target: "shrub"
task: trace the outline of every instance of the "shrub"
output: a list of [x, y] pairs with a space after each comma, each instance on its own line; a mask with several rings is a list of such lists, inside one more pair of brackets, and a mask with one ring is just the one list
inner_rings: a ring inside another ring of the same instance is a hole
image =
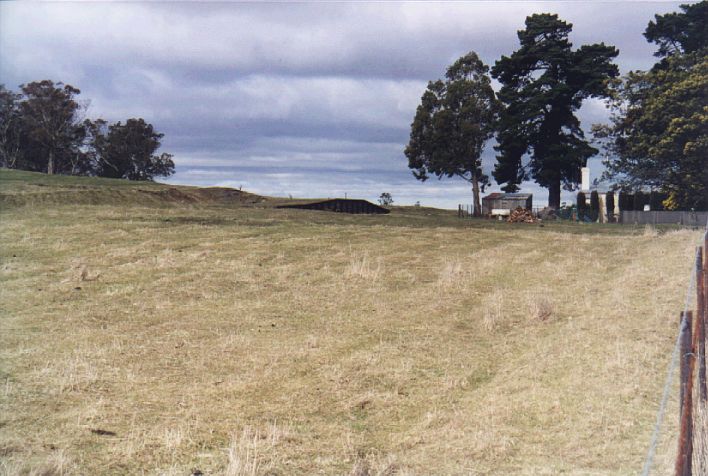
[[634, 194], [633, 204], [632, 208], [636, 211], [642, 211], [647, 201], [644, 193], [640, 191], [636, 191]]
[[589, 212], [590, 217], [594, 222], [599, 218], [600, 209], [599, 195], [596, 190], [592, 190], [590, 198], [590, 214]]
[[577, 209], [577, 219], [582, 221], [587, 214], [587, 204], [586, 195], [582, 192], [578, 192], [576, 199]]
[[618, 193], [618, 203], [620, 211], [628, 211], [633, 209], [633, 197], [623, 190]]
[[608, 192], [605, 197], [606, 211], [608, 222], [614, 222], [615, 197], [615, 194], [612, 192]]
[[667, 200], [668, 195], [664, 193], [656, 191], [651, 191], [649, 198], [649, 202], [651, 210], [664, 210], [663, 201]]
[[584, 211], [587, 207], [586, 195], [582, 192], [578, 192], [577, 197], [577, 206], [579, 213], [582, 209]]

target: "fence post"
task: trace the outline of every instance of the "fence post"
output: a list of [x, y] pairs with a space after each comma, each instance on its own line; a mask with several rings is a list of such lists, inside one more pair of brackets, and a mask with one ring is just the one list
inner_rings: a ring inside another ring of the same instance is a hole
[[680, 347], [680, 415], [683, 414], [684, 399], [688, 382], [688, 378], [691, 354], [692, 332], [692, 314], [690, 311], [686, 313], [681, 312], [681, 323], [680, 332], [681, 332]]
[[698, 247], [696, 255], [696, 285], [697, 293], [696, 324], [697, 340], [698, 374], [700, 401], [705, 402], [707, 397], [706, 376], [705, 347], [705, 276], [703, 268], [703, 249]]
[[680, 423], [679, 444], [675, 468], [675, 476], [692, 476], [692, 453], [693, 447], [692, 442], [693, 438], [692, 433], [693, 414], [692, 409], [693, 375], [694, 365], [695, 361], [693, 352], [695, 349], [695, 339], [697, 333], [692, 333], [691, 325], [692, 319], [692, 312], [688, 311], [685, 315], [685, 319], [682, 318], [681, 355], [681, 406]]

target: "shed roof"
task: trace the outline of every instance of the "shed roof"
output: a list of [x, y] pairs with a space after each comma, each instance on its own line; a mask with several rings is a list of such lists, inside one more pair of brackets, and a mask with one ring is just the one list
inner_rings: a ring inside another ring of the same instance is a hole
[[482, 199], [522, 199], [524, 200], [532, 197], [532, 194], [526, 193], [506, 193], [496, 192], [492, 193]]

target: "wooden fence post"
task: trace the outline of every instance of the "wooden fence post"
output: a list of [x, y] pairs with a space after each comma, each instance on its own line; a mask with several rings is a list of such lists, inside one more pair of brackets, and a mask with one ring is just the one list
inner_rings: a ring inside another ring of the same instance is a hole
[[[688, 311], [683, 320], [681, 343], [681, 408], [679, 442], [675, 468], [675, 476], [692, 476], [692, 462], [693, 438], [692, 431], [693, 423], [692, 400], [694, 373], [695, 362], [694, 353], [697, 343], [695, 340], [697, 336], [697, 332], [692, 332], [692, 312]], [[686, 343], [686, 336], [689, 336], [687, 346]]]
[[696, 257], [696, 282], [697, 296], [696, 319], [697, 343], [698, 343], [697, 353], [698, 363], [698, 376], [700, 401], [705, 402], [707, 397], [708, 390], [706, 386], [706, 370], [705, 347], [705, 276], [703, 266], [703, 248], [698, 247]]
[[688, 379], [690, 359], [691, 357], [692, 330], [692, 314], [690, 311], [685, 314], [681, 312], [681, 322], [680, 357], [680, 415], [683, 415], [683, 407]]

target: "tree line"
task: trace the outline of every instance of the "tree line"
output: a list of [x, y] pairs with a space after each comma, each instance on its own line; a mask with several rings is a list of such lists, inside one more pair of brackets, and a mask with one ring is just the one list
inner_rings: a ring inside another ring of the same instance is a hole
[[85, 117], [86, 107], [78, 101], [80, 90], [70, 85], [44, 80], [21, 85], [19, 94], [0, 84], [0, 166], [10, 168], [42, 172], [50, 174], [83, 175], [153, 181], [155, 177], [172, 175], [175, 167], [170, 153], [157, 153], [164, 135], [156, 131], [152, 125], [139, 118], [132, 118], [111, 124], [101, 118], [93, 120]]
[[[460, 177], [472, 184], [475, 216], [481, 214], [480, 193], [491, 181], [482, 171], [481, 155], [487, 140], [496, 138], [496, 161], [492, 175], [505, 192], [516, 192], [523, 181], [532, 180], [549, 190], [549, 207], [559, 208], [561, 189], [576, 190], [580, 180], [580, 170], [601, 147], [605, 152], [605, 178], [614, 180], [617, 187], [629, 191], [638, 191], [647, 188], [666, 194], [662, 205], [667, 209], [708, 208], [708, 107], [706, 101], [708, 86], [708, 0], [680, 7], [682, 11], [655, 16], [644, 32], [645, 39], [659, 47], [655, 54], [659, 61], [648, 71], [634, 71], [622, 78], [614, 61], [620, 51], [605, 43], [583, 45], [574, 50], [569, 38], [573, 26], [553, 14], [535, 14], [526, 18], [525, 29], [518, 31], [519, 48], [510, 55], [501, 57], [491, 69], [472, 51], [447, 68], [445, 79], [429, 82], [411, 126], [410, 140], [404, 151], [416, 179], [427, 180], [431, 174], [440, 177]], [[606, 100], [611, 112], [610, 124], [592, 126], [592, 138], [587, 138], [576, 115], [582, 104], [588, 97]], [[492, 89], [491, 77], [500, 83], [498, 94]]]

